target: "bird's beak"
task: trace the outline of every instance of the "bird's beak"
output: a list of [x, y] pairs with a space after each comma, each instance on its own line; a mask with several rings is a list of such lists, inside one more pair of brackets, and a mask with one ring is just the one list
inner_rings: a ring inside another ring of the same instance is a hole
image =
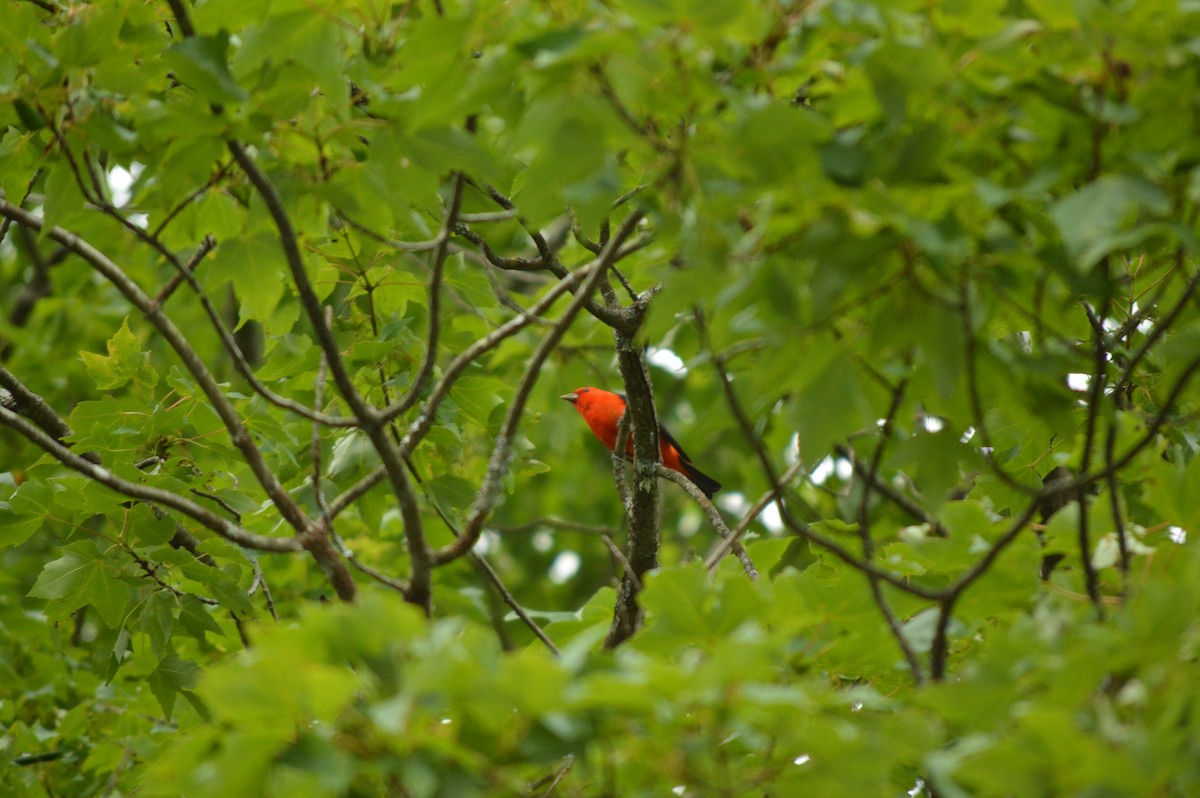
[[575, 404], [578, 399], [578, 393], [569, 393], [561, 396], [560, 398], [569, 402]]

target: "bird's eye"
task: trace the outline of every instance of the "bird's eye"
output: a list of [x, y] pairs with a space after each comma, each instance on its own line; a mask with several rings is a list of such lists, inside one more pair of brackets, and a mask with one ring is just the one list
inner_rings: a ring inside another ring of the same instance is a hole
[[577, 392], [580, 393], [586, 393], [590, 391], [590, 388], [584, 388]]

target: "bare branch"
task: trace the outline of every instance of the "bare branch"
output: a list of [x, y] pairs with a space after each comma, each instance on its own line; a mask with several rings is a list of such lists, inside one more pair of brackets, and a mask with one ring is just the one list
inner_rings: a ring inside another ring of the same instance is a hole
[[[559, 649], [523, 606], [516, 599], [504, 584], [499, 575], [483, 555], [473, 549], [469, 556], [474, 567], [492, 587], [495, 593], [542, 643], [556, 656], [560, 654]], [[421, 485], [427, 501], [454, 537], [459, 538], [462, 533], [422, 478], [410, 459], [405, 462], [414, 480]]]
[[614, 479], [617, 491], [627, 515], [627, 519], [632, 507], [632, 498], [626, 477], [625, 468], [631, 422], [631, 415], [626, 408], [619, 418], [616, 438], [611, 456]]
[[948, 534], [941, 522], [910, 498], [896, 489], [877, 473], [872, 474], [867, 466], [863, 464], [850, 447], [844, 445], [840, 445], [835, 448], [836, 453], [850, 462], [855, 474], [869, 483], [875, 492], [883, 496], [914, 519], [928, 526], [932, 535], [944, 537]]
[[[517, 220], [532, 240], [539, 254], [539, 258], [535, 260], [523, 259], [507, 259], [498, 257], [481, 237], [461, 228], [456, 232], [476, 244], [484, 253], [490, 263], [504, 269], [548, 271], [563, 280], [568, 271], [558, 259], [555, 250], [540, 232], [532, 227], [524, 218], [518, 215]], [[614, 306], [606, 307], [590, 297], [585, 304], [586, 311], [610, 327], [627, 331], [633, 330], [632, 319]], [[485, 193], [504, 210], [516, 210], [512, 201], [491, 186], [484, 186]], [[605, 279], [598, 287], [607, 300], [613, 298], [610, 287]], [[625, 255], [619, 247], [609, 258], [609, 265], [616, 263]], [[639, 223], [644, 216], [640, 211], [634, 214]]]
[[[50, 270], [64, 259], [68, 253], [65, 249], [60, 247], [48, 257], [44, 257], [40, 251], [36, 237], [26, 228], [18, 225], [18, 235], [14, 245], [24, 249], [27, 254], [32, 267], [32, 276], [16, 296], [9, 314], [9, 323], [16, 328], [24, 327], [38, 303], [51, 294], [53, 288], [50, 278]], [[0, 339], [0, 358], [11, 352], [11, 345]], [[12, 223], [11, 217], [5, 217], [3, 221], [7, 225]]]
[[[438, 409], [459, 377], [482, 355], [528, 326], [550, 307], [563, 294], [576, 291], [591, 273], [598, 261], [592, 261], [567, 275], [529, 308], [526, 314], [506, 322], [464, 350], [443, 371], [443, 375], [422, 406], [421, 414], [408, 429], [401, 444], [401, 453], [405, 455], [410, 453], [432, 426]], [[394, 418], [404, 409], [397, 403], [389, 406], [379, 414], [386, 422]]]
[[[639, 325], [646, 306], [635, 304], [628, 309], [633, 312], [624, 328], [614, 327], [618, 363], [626, 396], [626, 412], [632, 425], [634, 464], [634, 485], [626, 505], [626, 513], [629, 532], [627, 542], [628, 558], [635, 574], [641, 579], [645, 573], [657, 567], [660, 542], [659, 508], [660, 504], [660, 488], [655, 469], [661, 460], [658, 423], [649, 373], [642, 351], [635, 344], [632, 337]], [[642, 612], [637, 600], [639, 590], [632, 580], [623, 578], [619, 587], [612, 624], [604, 642], [605, 648], [614, 648], [633, 635], [642, 622]], [[605, 242], [606, 249], [614, 245], [615, 239]], [[608, 296], [614, 307], [616, 303], [610, 289]]]
[[[892, 398], [880, 432], [880, 439], [873, 455], [862, 488], [858, 511], [858, 528], [863, 550], [863, 559], [869, 563], [874, 557], [874, 542], [871, 535], [869, 510], [871, 490], [877, 479], [879, 467], [887, 444], [890, 439], [895, 419], [903, 400], [907, 385], [907, 377], [892, 390]], [[867, 576], [873, 598], [908, 664], [914, 682], [919, 685], [924, 681], [923, 671], [919, 660], [904, 634], [901, 624], [883, 593], [879, 578], [868, 572]]]
[[166, 0], [170, 8], [182, 35], [189, 38], [194, 35], [194, 29], [190, 20], [186, 6], [184, 4], [184, 0]]
[[[1085, 302], [1084, 308], [1093, 331], [1094, 341], [1093, 371], [1089, 387], [1085, 433], [1080, 468], [1080, 473], [1086, 473], [1090, 468], [1101, 404], [1104, 400], [1104, 388], [1107, 376], [1107, 352], [1103, 322]], [[1103, 618], [1103, 609], [1099, 596], [1097, 575], [1091, 559], [1089, 532], [1089, 513], [1088, 490], [1086, 486], [1080, 486], [1075, 497], [1079, 506], [1078, 538], [1086, 591], [1098, 614]]]
[[441, 284], [451, 233], [457, 221], [457, 216], [461, 207], [464, 183], [464, 177], [460, 174], [455, 174], [449, 206], [437, 238], [437, 246], [434, 253], [429, 290], [429, 327], [424, 358], [405, 395], [387, 410], [397, 415], [405, 411], [416, 403], [430, 378], [437, 358], [440, 330]]
[[[961, 318], [965, 352], [965, 365], [967, 388], [974, 426], [978, 433], [983, 447], [994, 453], [996, 451], [985, 416], [978, 380], [978, 342], [975, 336], [968, 275], [964, 273], [961, 285], [958, 311]], [[991, 471], [1007, 485], [1028, 495], [1038, 495], [1039, 488], [1025, 484], [1005, 470], [992, 456], [988, 460]]]
[[534, 272], [539, 271], [550, 271], [549, 265], [540, 259], [533, 259], [514, 257], [506, 257], [498, 255], [486, 240], [464, 225], [459, 225], [454, 229], [455, 234], [469, 241], [479, 249], [486, 261], [497, 268], [508, 271]]
[[732, 548], [734, 542], [739, 541], [750, 525], [770, 503], [776, 500], [782, 491], [802, 469], [803, 464], [799, 461], [794, 464], [782, 475], [780, 483], [763, 493], [746, 514], [728, 538], [723, 538], [705, 559], [705, 565], [712, 572]]
[[475, 564], [483, 573], [502, 600], [514, 613], [555, 656], [561, 656], [560, 650], [544, 631], [533, 619], [524, 608], [504, 585], [499, 576], [487, 560], [476, 552], [471, 551], [471, 557]]
[[[1167, 313], [1156, 322], [1141, 345], [1128, 359], [1125, 363], [1120, 376], [1114, 384], [1113, 393], [1120, 398], [1130, 386], [1134, 371], [1144, 358], [1161, 338], [1174, 324], [1200, 285], [1200, 268], [1189, 279], [1179, 297]], [[1182, 246], [1176, 249], [1176, 268], [1182, 268], [1185, 251]], [[1151, 305], [1144, 309], [1149, 312]]]
[[621, 565], [624, 576], [632, 582], [636, 591], [640, 593], [643, 588], [637, 573], [633, 568], [628, 559], [609, 535], [606, 534], [601, 536], [602, 540], [616, 561]]
[[[231, 140], [226, 143], [235, 159], [265, 204], [279, 233], [280, 242], [303, 308], [315, 333], [318, 343], [328, 361], [330, 371], [339, 392], [363, 427], [378, 426], [377, 414], [359, 394], [341, 356], [340, 349], [330, 327], [324, 321], [323, 309], [305, 269], [296, 234], [281, 197], [274, 185], [250, 156], [241, 142]], [[171, 0], [172, 8], [181, 4], [181, 0]]]
[[389, 247], [398, 251], [411, 253], [431, 251], [438, 248], [441, 237], [424, 241], [409, 242], [392, 239], [374, 231], [349, 217], [342, 211], [338, 211], [338, 217], [351, 227], [363, 234]]
[[494, 530], [501, 535], [518, 534], [538, 531], [546, 527], [591, 535], [610, 535], [618, 533], [620, 530], [612, 527], [579, 523], [574, 521], [552, 517], [545, 517], [521, 524], [512, 526], [498, 528]]
[[[216, 245], [216, 239], [210, 235], [206, 235], [191, 257], [178, 270], [153, 299], [156, 305], [161, 306], [172, 296], [174, 292], [187, 278], [187, 274], [193, 272], [200, 262]], [[195, 289], [199, 289], [198, 284], [192, 283]]]
[[467, 214], [459, 214], [459, 220], [464, 223], [480, 223], [497, 222], [511, 220], [516, 218], [520, 215], [515, 208], [508, 209], [496, 212], [486, 212]]
[[[456, 357], [443, 371], [443, 376], [424, 403], [420, 414], [407, 430], [399, 445], [399, 457], [408, 458], [436, 421], [437, 410], [457, 380], [477, 358], [532, 323], [561, 296], [579, 286], [594, 266], [594, 261], [570, 273], [565, 279], [554, 286], [540, 299], [530, 307], [526, 315], [510, 320], [470, 346]], [[380, 465], [330, 502], [330, 515], [335, 518], [360, 497], [387, 477], [387, 469]], [[383, 420], [388, 423], [400, 412], [399, 405], [392, 404], [380, 413]]]
[[[7, 369], [0, 367], [0, 386], [10, 392], [13, 398], [11, 409], [27, 417], [48, 434], [58, 440], [70, 437], [72, 432], [65, 420], [37, 394], [31, 390]], [[99, 458], [93, 454], [90, 458], [84, 454], [84, 458], [99, 465]]]
[[728, 541], [731, 549], [742, 564], [746, 574], [753, 580], [759, 579], [759, 573], [741, 543], [737, 540], [724, 522], [714, 504], [701, 492], [699, 488], [682, 474], [657, 463], [655, 470], [658, 476], [665, 478], [683, 487], [695, 501], [699, 504], [713, 526], [721, 537]]
[[[800, 520], [793, 517], [790, 505], [793, 500], [803, 504], [803, 500], [796, 496], [785, 502], [783, 488], [788, 480], [779, 479], [774, 462], [767, 450], [761, 436], [745, 411], [733, 385], [733, 381], [728, 369], [726, 357], [715, 349], [712, 343], [703, 311], [699, 306], [694, 306], [693, 315], [703, 346], [710, 356], [719, 377], [727, 405], [737, 421], [745, 439], [750, 443], [759, 461], [768, 484], [779, 488], [779, 507], [781, 516], [790, 528], [797, 530], [805, 526]], [[808, 506], [803, 507], [809, 512], [811, 517], [815, 515]]]

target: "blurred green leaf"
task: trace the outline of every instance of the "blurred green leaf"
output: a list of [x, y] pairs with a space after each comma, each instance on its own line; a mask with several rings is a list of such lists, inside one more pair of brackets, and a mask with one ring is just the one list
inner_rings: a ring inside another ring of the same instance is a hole
[[247, 99], [247, 93], [239, 86], [230, 73], [228, 64], [229, 36], [224, 30], [213, 35], [197, 35], [174, 44], [163, 53], [163, 58], [179, 80], [213, 103], [234, 103]]
[[[1096, 262], [1114, 249], [1135, 246], [1155, 229], [1145, 226], [1145, 216], [1158, 217], [1167, 214], [1171, 208], [1168, 196], [1157, 186], [1147, 180], [1125, 175], [1104, 175], [1074, 193], [1060, 199], [1050, 207], [1049, 213], [1059, 229], [1068, 253], [1073, 258], [1076, 268], [1081, 271], [1089, 270]], [[1131, 229], [1130, 224], [1139, 221], [1142, 226]]]

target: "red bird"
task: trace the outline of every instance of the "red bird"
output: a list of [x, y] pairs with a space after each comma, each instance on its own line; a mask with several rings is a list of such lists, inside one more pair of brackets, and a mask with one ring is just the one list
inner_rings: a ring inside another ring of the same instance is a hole
[[[591, 387], [583, 387], [561, 397], [573, 404], [583, 417], [596, 437], [611, 451], [615, 448], [619, 422], [626, 405], [625, 395]], [[667, 430], [659, 425], [660, 452], [663, 465], [686, 476], [710, 499], [721, 488], [721, 484], [695, 467], [688, 456]], [[633, 458], [632, 436], [628, 437], [626, 449], [626, 457]]]

